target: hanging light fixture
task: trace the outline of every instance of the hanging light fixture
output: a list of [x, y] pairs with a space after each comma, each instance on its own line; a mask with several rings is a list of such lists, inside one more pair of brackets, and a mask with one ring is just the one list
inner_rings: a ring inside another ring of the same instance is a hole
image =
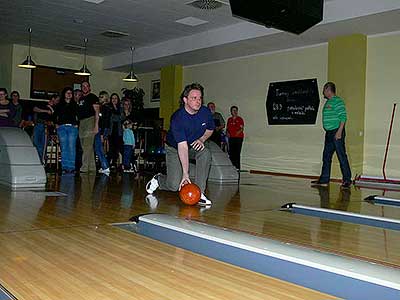
[[138, 77], [135, 75], [133, 65], [133, 56], [134, 48], [135, 47], [131, 46], [131, 66], [129, 74], [123, 80], [123, 81], [130, 82], [138, 82]]
[[84, 40], [84, 62], [82, 67], [79, 71], [74, 73], [75, 75], [86, 76], [90, 76], [91, 74], [87, 66], [86, 60], [87, 52], [87, 44], [88, 40], [86, 37]]
[[29, 35], [29, 40], [28, 55], [26, 59], [20, 64], [19, 63], [18, 67], [29, 69], [32, 69], [36, 68], [36, 64], [33, 61], [31, 55], [31, 37], [32, 29], [30, 28], [28, 29]]

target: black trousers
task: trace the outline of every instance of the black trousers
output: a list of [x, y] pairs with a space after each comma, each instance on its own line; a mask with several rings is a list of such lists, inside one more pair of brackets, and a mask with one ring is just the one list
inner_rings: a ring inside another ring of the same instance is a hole
[[240, 169], [240, 158], [243, 141], [243, 138], [229, 138], [229, 156], [232, 163], [239, 171]]
[[214, 129], [214, 131], [210, 138], [208, 139], [210, 140], [217, 144], [221, 149], [221, 132], [216, 132]]

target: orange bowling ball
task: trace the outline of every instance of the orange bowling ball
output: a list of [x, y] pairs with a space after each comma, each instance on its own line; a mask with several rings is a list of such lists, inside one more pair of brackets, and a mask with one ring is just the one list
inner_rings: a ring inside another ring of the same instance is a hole
[[195, 184], [191, 183], [188, 183], [182, 187], [179, 193], [179, 196], [182, 202], [188, 205], [194, 205], [198, 203], [200, 199], [201, 195], [201, 191], [199, 187]]

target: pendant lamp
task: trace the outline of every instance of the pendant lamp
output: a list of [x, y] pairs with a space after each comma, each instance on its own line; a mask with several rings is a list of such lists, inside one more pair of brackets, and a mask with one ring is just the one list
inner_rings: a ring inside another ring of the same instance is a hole
[[32, 69], [36, 68], [36, 64], [33, 61], [31, 55], [31, 37], [32, 29], [30, 28], [28, 29], [29, 35], [29, 40], [28, 55], [26, 59], [20, 64], [19, 63], [18, 67], [29, 69]]
[[86, 58], [87, 54], [87, 44], [88, 40], [86, 37], [84, 40], [84, 62], [82, 67], [79, 71], [74, 73], [75, 75], [86, 76], [90, 76], [91, 74], [87, 66]]
[[131, 66], [129, 74], [123, 80], [123, 81], [130, 82], [138, 82], [138, 77], [135, 75], [133, 65], [133, 56], [134, 48], [132, 45], [131, 50]]

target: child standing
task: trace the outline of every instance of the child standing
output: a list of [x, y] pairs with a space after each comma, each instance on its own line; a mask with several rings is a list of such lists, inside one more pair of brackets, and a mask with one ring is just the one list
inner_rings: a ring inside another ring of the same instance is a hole
[[123, 126], [123, 141], [124, 145], [123, 162], [123, 171], [129, 173], [134, 172], [134, 168], [132, 167], [130, 163], [132, 154], [135, 147], [135, 137], [132, 129], [133, 125], [132, 121], [128, 119], [128, 120], [124, 121]]

